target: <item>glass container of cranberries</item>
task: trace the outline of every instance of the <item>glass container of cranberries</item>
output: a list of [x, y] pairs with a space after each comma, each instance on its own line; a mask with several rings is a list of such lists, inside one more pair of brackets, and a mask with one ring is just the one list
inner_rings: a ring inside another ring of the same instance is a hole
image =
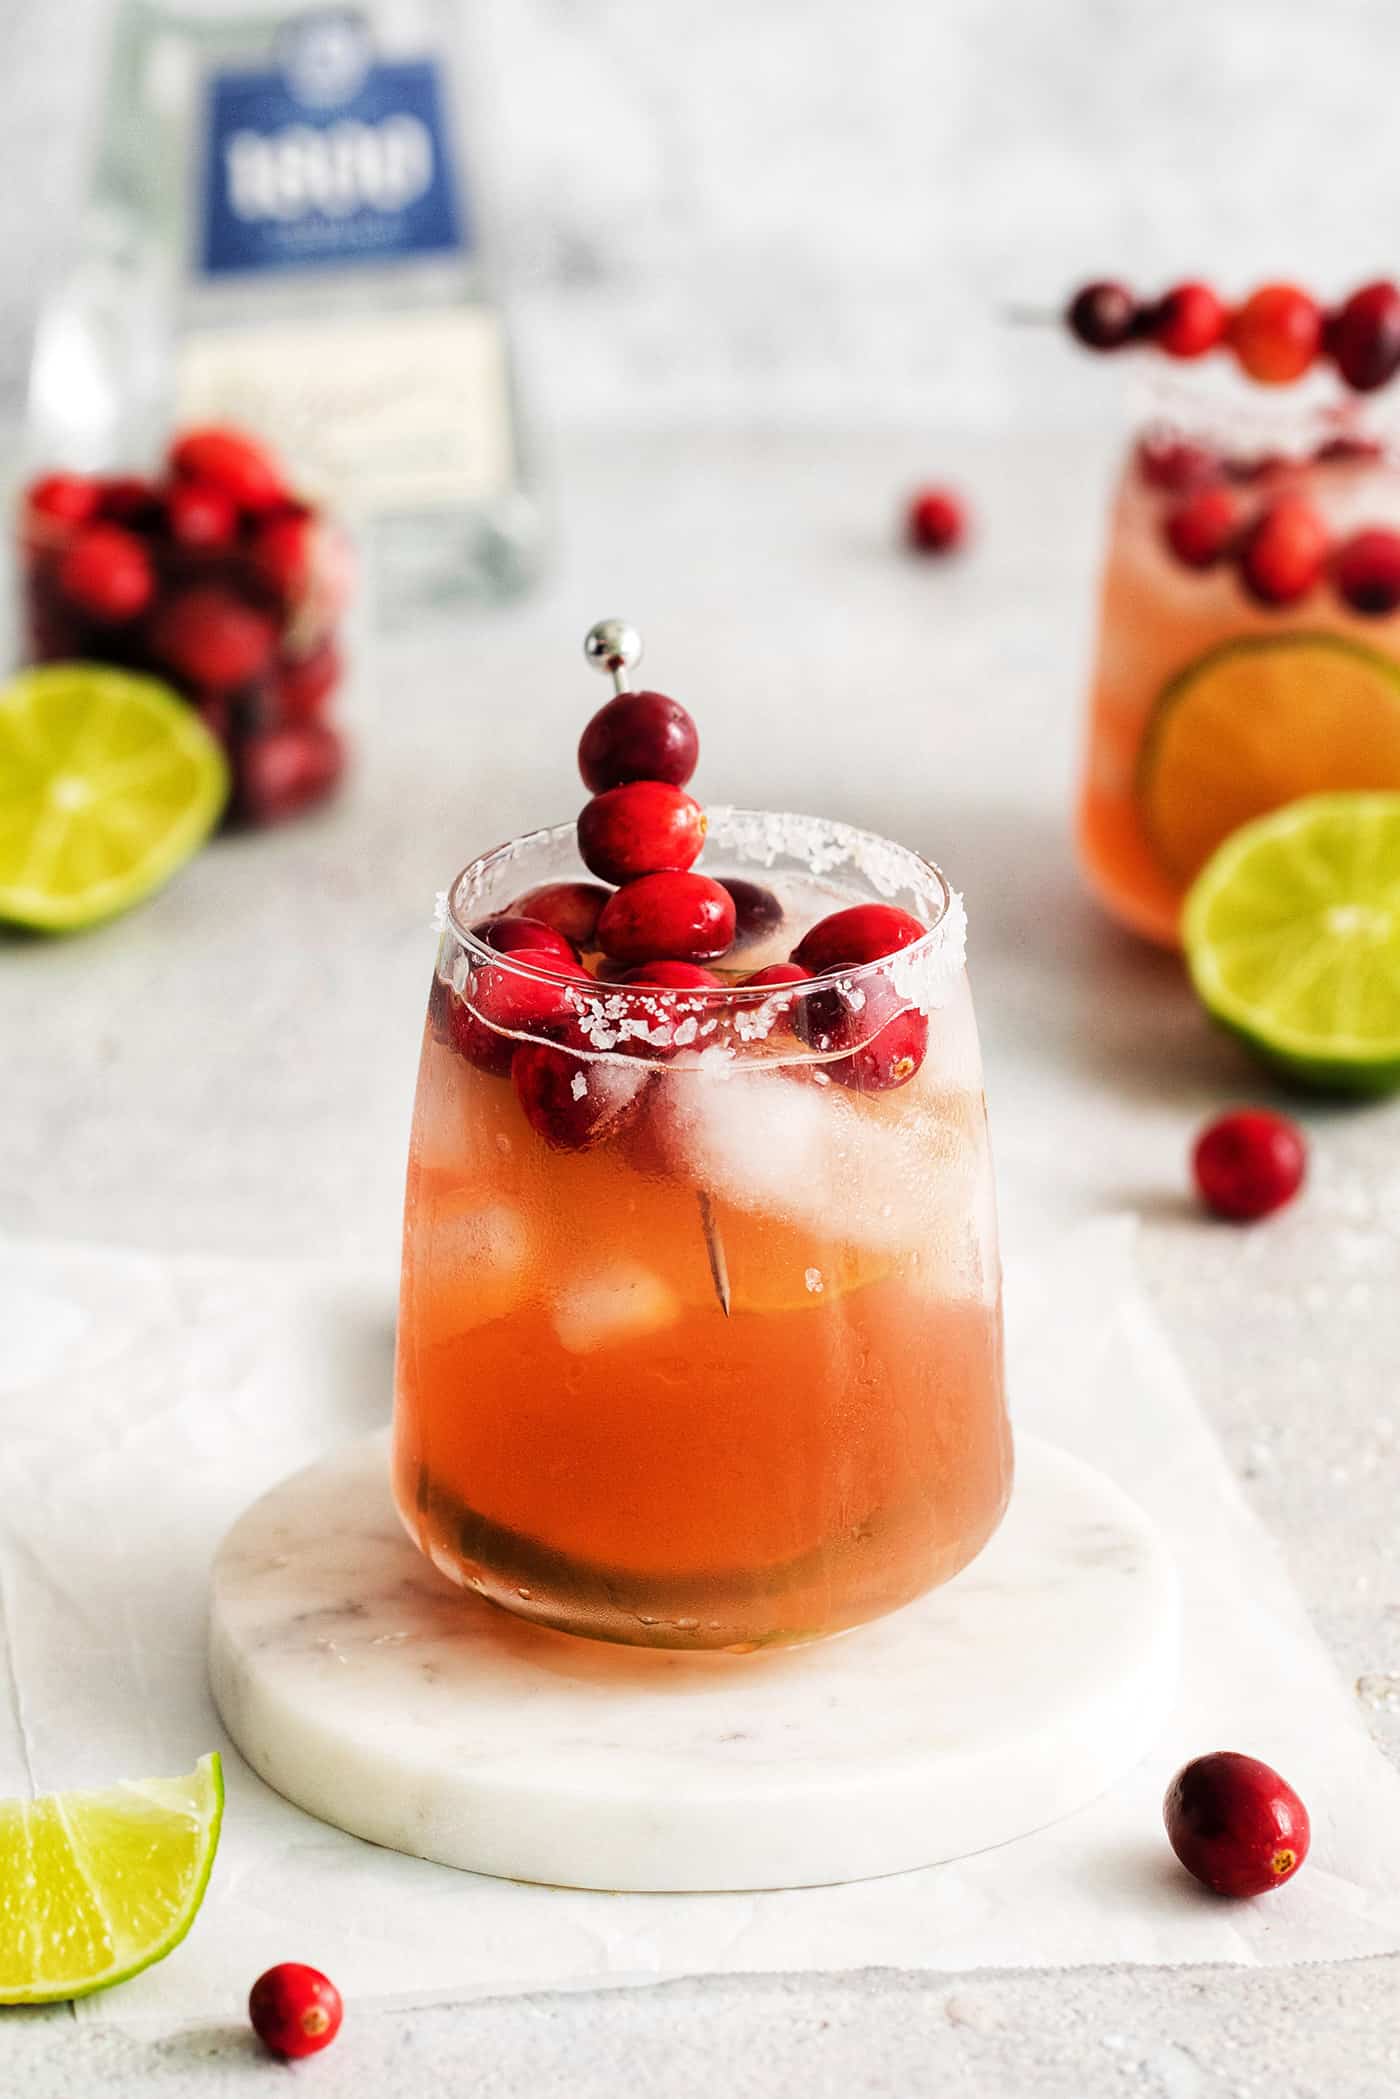
[[344, 674], [343, 631], [354, 579], [348, 541], [332, 519], [288, 484], [277, 461], [256, 440], [228, 427], [188, 429], [174, 439], [158, 475], [45, 473], [29, 483], [17, 525], [24, 648], [29, 662], [84, 659], [157, 676], [181, 695], [227, 750], [233, 780], [227, 820], [253, 827], [284, 819], [324, 799], [342, 778], [346, 748], [335, 717]]
[[[1290, 344], [1273, 344], [1274, 307], [1262, 299], [1246, 302], [1251, 327], [1234, 350], [1187, 369], [1141, 349], [1143, 383], [1109, 522], [1078, 824], [1080, 859], [1100, 899], [1130, 928], [1163, 945], [1176, 945], [1183, 896], [1211, 854], [1241, 823], [1302, 795], [1338, 789], [1400, 789], [1400, 457], [1394, 408], [1387, 393], [1351, 391], [1334, 371], [1315, 370], [1298, 383], [1261, 383]], [[1278, 377], [1299, 380], [1291, 363]]]

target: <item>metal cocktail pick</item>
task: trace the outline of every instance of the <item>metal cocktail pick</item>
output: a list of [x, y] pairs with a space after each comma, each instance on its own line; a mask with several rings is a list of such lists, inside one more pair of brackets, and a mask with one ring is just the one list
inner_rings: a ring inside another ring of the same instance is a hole
[[[642, 657], [644, 647], [638, 630], [619, 618], [599, 620], [587, 633], [583, 646], [585, 657], [593, 667], [612, 677], [615, 694], [631, 690], [630, 674]], [[696, 1195], [709, 1268], [718, 1303], [726, 1319], [731, 1314], [731, 1290], [726, 1253], [709, 1192], [697, 1186]]]

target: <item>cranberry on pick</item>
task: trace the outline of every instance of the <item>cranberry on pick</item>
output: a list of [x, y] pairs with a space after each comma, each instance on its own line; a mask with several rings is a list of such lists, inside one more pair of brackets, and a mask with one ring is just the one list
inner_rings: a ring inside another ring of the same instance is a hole
[[798, 945], [791, 959], [817, 976], [856, 968], [896, 953], [924, 937], [928, 928], [906, 911], [889, 904], [869, 903], [844, 908], [817, 922]]
[[1303, 496], [1286, 494], [1277, 498], [1262, 514], [1245, 538], [1241, 555], [1241, 575], [1247, 589], [1256, 600], [1267, 605], [1291, 604], [1305, 597], [1323, 572], [1328, 552], [1328, 530], [1324, 519]]
[[714, 960], [732, 945], [735, 926], [734, 900], [720, 884], [702, 875], [686, 872], [663, 872], [640, 877], [614, 893], [601, 913], [596, 934], [604, 951], [620, 963], [635, 964], [664, 958], [700, 962]]
[[1203, 282], [1186, 281], [1170, 289], [1150, 312], [1147, 324], [1153, 342], [1168, 355], [1178, 359], [1195, 359], [1215, 348], [1223, 338], [1228, 320], [1227, 310], [1212, 288]]
[[1351, 609], [1366, 616], [1385, 616], [1400, 608], [1400, 532], [1390, 528], [1374, 527], [1357, 532], [1340, 547], [1334, 559], [1333, 577], [1340, 595]]
[[254, 1984], [249, 1999], [249, 2018], [254, 2030], [272, 2054], [295, 2060], [319, 2052], [334, 2040], [343, 2020], [343, 2005], [339, 1992], [324, 1974], [302, 1963], [284, 1962], [266, 1971]]
[[904, 516], [904, 536], [907, 544], [913, 551], [924, 554], [940, 555], [956, 551], [963, 543], [967, 534], [967, 514], [963, 502], [951, 489], [931, 486], [917, 491], [906, 505]]
[[237, 534], [238, 512], [232, 500], [224, 490], [213, 484], [190, 481], [174, 483], [166, 498], [166, 519], [171, 538], [180, 546], [192, 549], [217, 549], [230, 545]]
[[1168, 513], [1164, 529], [1170, 549], [1183, 564], [1195, 569], [1207, 569], [1217, 564], [1233, 547], [1240, 531], [1242, 512], [1240, 500], [1228, 486], [1216, 485], [1202, 488]]
[[595, 940], [599, 916], [611, 892], [600, 884], [578, 881], [565, 881], [536, 887], [517, 899], [511, 907], [512, 912], [536, 919], [558, 932], [577, 949], [589, 948]]
[[1303, 1135], [1289, 1119], [1267, 1110], [1237, 1110], [1210, 1123], [1196, 1141], [1192, 1158], [1194, 1175], [1202, 1200], [1216, 1215], [1233, 1222], [1251, 1222], [1273, 1213], [1294, 1198], [1303, 1183], [1306, 1167], [1306, 1149]]
[[255, 516], [282, 507], [287, 497], [279, 467], [267, 451], [240, 431], [224, 427], [210, 426], [189, 430], [176, 440], [170, 451], [170, 466], [178, 478], [213, 483], [222, 489], [241, 511]]
[[236, 814], [249, 824], [264, 825], [287, 818], [324, 796], [338, 781], [344, 769], [345, 748], [341, 737], [325, 723], [311, 723], [254, 731], [236, 744], [233, 806]]
[[218, 584], [193, 584], [163, 602], [151, 623], [151, 648], [158, 660], [179, 677], [206, 690], [226, 690], [251, 682], [269, 665], [276, 649], [277, 635], [273, 621]]
[[1081, 288], [1070, 302], [1066, 315], [1068, 326], [1077, 339], [1088, 348], [1101, 351], [1117, 349], [1134, 339], [1138, 318], [1138, 305], [1132, 293], [1119, 282], [1100, 279]]
[[1185, 1869], [1218, 1895], [1240, 1898], [1258, 1896], [1291, 1880], [1309, 1854], [1310, 1818], [1299, 1796], [1276, 1771], [1259, 1760], [1236, 1752], [1220, 1751], [1198, 1757], [1183, 1767], [1172, 1780], [1164, 1800], [1164, 1823], [1173, 1849]]
[[1230, 344], [1243, 369], [1260, 384], [1286, 384], [1300, 377], [1316, 359], [1322, 345], [1323, 313], [1317, 302], [1297, 286], [1281, 283], [1259, 287], [1231, 317], [1228, 331]]
[[690, 714], [680, 703], [659, 692], [644, 690], [617, 694], [594, 715], [583, 730], [578, 747], [578, 765], [584, 783], [594, 795], [634, 781], [658, 781], [682, 788], [694, 773], [699, 753], [698, 731]]
[[145, 610], [154, 594], [155, 580], [150, 558], [141, 540], [123, 526], [99, 521], [81, 529], [63, 555], [57, 577], [59, 588], [71, 603], [93, 619], [106, 623], [121, 623], [135, 618]]
[[586, 866], [604, 881], [618, 884], [662, 872], [685, 872], [699, 855], [704, 842], [706, 821], [702, 807], [680, 788], [654, 780], [636, 780], [596, 795], [584, 808], [578, 819], [578, 850]]
[[517, 1047], [510, 1070], [517, 1095], [530, 1126], [552, 1147], [572, 1151], [589, 1150], [613, 1137], [631, 1119], [652, 1076], [648, 1069], [610, 1058], [586, 1058], [547, 1045], [523, 1044]]
[[1386, 279], [1368, 284], [1351, 295], [1328, 322], [1325, 345], [1342, 378], [1356, 391], [1371, 391], [1386, 385], [1400, 367], [1400, 288]]
[[98, 487], [88, 478], [74, 474], [52, 473], [36, 479], [27, 490], [25, 500], [29, 513], [59, 524], [75, 526], [90, 522], [97, 514], [99, 495]]
[[782, 923], [785, 916], [784, 908], [779, 898], [770, 888], [744, 878], [719, 877], [720, 883], [734, 901], [736, 914], [735, 947], [747, 945], [774, 932]]

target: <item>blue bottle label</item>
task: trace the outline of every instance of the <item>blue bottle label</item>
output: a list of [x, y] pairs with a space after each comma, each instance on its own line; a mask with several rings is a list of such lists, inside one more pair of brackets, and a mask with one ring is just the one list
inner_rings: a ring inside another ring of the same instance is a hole
[[432, 59], [379, 61], [362, 18], [350, 10], [329, 10], [298, 17], [281, 30], [271, 68], [215, 71], [208, 82], [200, 265], [206, 275], [342, 266], [465, 250], [471, 239], [450, 150], [439, 68]]

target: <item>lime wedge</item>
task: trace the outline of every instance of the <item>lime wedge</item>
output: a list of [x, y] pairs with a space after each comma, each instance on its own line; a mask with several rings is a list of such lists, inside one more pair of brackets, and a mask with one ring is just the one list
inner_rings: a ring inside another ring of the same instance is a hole
[[86, 663], [65, 663], [24, 671], [0, 688], [0, 919], [41, 930], [62, 931], [84, 928], [126, 909], [160, 886], [204, 841], [219, 817], [229, 788], [223, 751], [192, 709], [158, 681]]
[[1271, 1062], [1306, 1083], [1353, 1092], [1385, 1092], [1400, 1085], [1400, 793], [1344, 793], [1309, 797], [1243, 827], [1213, 855], [1188, 894], [1181, 923], [1192, 982], [1209, 1012]]
[[210, 1753], [187, 1776], [121, 1784], [106, 1790], [53, 1794], [30, 1801], [0, 1800], [0, 2004], [35, 2003], [78, 1997], [129, 1978], [167, 1955], [186, 1935], [202, 1901], [218, 1843], [224, 1796], [220, 1758]]

